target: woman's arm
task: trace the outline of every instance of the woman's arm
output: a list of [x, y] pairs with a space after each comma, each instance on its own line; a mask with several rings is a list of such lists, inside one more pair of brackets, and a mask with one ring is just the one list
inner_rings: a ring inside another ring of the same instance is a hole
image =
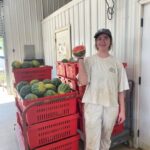
[[124, 92], [119, 92], [118, 96], [119, 98], [119, 109], [120, 107], [118, 119], [117, 121], [119, 125], [120, 124], [124, 122], [125, 120], [125, 96]]
[[79, 58], [81, 59], [78, 60], [79, 64], [79, 70], [78, 79], [80, 84], [83, 85], [87, 85], [88, 83], [88, 77], [84, 64], [84, 59]]

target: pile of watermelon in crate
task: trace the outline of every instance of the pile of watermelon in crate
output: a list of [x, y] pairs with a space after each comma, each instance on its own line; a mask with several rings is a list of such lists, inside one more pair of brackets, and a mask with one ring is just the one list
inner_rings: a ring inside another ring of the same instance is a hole
[[[63, 59], [62, 61], [58, 61], [57, 64], [57, 75], [61, 80], [64, 84], [65, 83], [69, 84], [71, 88], [77, 91], [78, 91], [79, 96], [77, 104], [78, 106], [79, 117], [78, 126], [78, 130], [79, 128], [81, 132], [84, 132], [83, 117], [84, 119], [83, 114], [83, 103], [81, 101], [83, 95], [85, 90], [85, 86], [79, 86], [77, 79], [78, 71], [78, 62], [74, 61], [76, 60], [70, 59], [72, 60]], [[112, 136], [116, 136], [118, 134], [122, 133], [124, 130], [124, 124], [120, 124], [119, 126], [116, 122], [116, 126], [115, 124], [112, 134]], [[126, 63], [123, 63], [124, 68], [128, 67]]]
[[52, 66], [20, 67], [17, 62], [12, 64], [13, 68], [15, 92], [16, 99], [17, 113], [16, 111], [17, 118], [17, 122], [16, 131], [19, 141], [21, 149], [28, 150], [60, 150], [65, 149], [74, 150], [78, 150], [78, 142], [80, 138], [77, 131], [78, 120], [79, 116], [77, 112], [77, 96], [78, 96], [77, 92], [72, 90], [68, 84], [64, 83], [58, 78], [51, 79]]

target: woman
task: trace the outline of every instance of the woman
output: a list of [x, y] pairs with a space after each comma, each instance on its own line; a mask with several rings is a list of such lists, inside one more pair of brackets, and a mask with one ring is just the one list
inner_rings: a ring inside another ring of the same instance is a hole
[[85, 139], [86, 137], [85, 148], [87, 150], [109, 150], [111, 144], [111, 140], [110, 140], [113, 128], [116, 122], [119, 124], [123, 123], [125, 120], [125, 114], [124, 91], [129, 89], [128, 81], [125, 70], [122, 64], [114, 57], [109, 54], [109, 51], [112, 45], [112, 37], [111, 33], [109, 29], [102, 29], [98, 30], [94, 37], [95, 39], [95, 45], [97, 52], [94, 56], [87, 57], [84, 61], [83, 58], [79, 58], [79, 83], [82, 85], [86, 85], [86, 89], [82, 101], [84, 104], [84, 108], [85, 130]]

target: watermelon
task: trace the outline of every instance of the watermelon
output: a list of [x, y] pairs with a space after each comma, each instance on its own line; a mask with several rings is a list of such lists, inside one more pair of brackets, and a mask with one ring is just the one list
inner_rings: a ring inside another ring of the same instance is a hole
[[45, 86], [43, 82], [37, 82], [39, 83], [34, 83], [31, 87], [31, 92], [36, 95], [40, 97], [44, 95], [42, 94], [44, 94], [46, 90]]
[[69, 61], [66, 59], [62, 59], [62, 61], [60, 62], [66, 63]]
[[30, 81], [30, 85], [34, 85], [32, 84], [37, 83], [40, 81], [37, 79], [32, 80]]
[[27, 94], [31, 93], [31, 86], [30, 85], [27, 85], [23, 86], [20, 90], [20, 94], [23, 99], [24, 99]]
[[44, 79], [42, 82], [45, 84], [51, 83], [51, 80], [49, 79]]
[[72, 51], [74, 56], [79, 57], [83, 57], [85, 55], [86, 51], [86, 49], [84, 45], [81, 45], [74, 47]]
[[53, 90], [56, 91], [56, 86], [52, 84], [48, 83], [49, 84], [45, 84], [45, 88], [48, 90], [49, 88], [49, 90]]
[[16, 86], [17, 91], [20, 92], [20, 89], [24, 86], [28, 84], [30, 84], [26, 81], [20, 81]]
[[26, 61], [22, 63], [22, 68], [31, 68], [32, 67], [32, 63], [27, 61]]
[[59, 94], [63, 94], [71, 91], [71, 89], [69, 85], [64, 83], [61, 83], [58, 87], [58, 92]]
[[22, 63], [19, 61], [15, 61], [17, 60], [13, 61], [11, 65], [13, 69], [21, 68]]
[[24, 99], [26, 100], [27, 99], [34, 100], [32, 99], [37, 99], [39, 97], [37, 95], [30, 93], [26, 95]]
[[51, 81], [51, 83], [57, 87], [62, 83], [60, 79], [58, 78], [53, 78]]
[[69, 60], [69, 62], [76, 62], [76, 61], [72, 56]]
[[52, 90], [47, 90], [44, 94], [44, 96], [49, 96], [58, 94], [54, 91]]
[[33, 67], [39, 67], [40, 66], [40, 62], [36, 60], [32, 60], [31, 62]]

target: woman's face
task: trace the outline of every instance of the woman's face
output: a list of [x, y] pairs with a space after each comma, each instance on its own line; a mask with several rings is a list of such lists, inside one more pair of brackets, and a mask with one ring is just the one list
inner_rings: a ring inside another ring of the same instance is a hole
[[109, 36], [105, 34], [101, 34], [96, 40], [95, 43], [96, 41], [95, 45], [96, 43], [96, 48], [99, 50], [107, 50], [108, 51], [110, 47], [111, 43], [110, 37]]

